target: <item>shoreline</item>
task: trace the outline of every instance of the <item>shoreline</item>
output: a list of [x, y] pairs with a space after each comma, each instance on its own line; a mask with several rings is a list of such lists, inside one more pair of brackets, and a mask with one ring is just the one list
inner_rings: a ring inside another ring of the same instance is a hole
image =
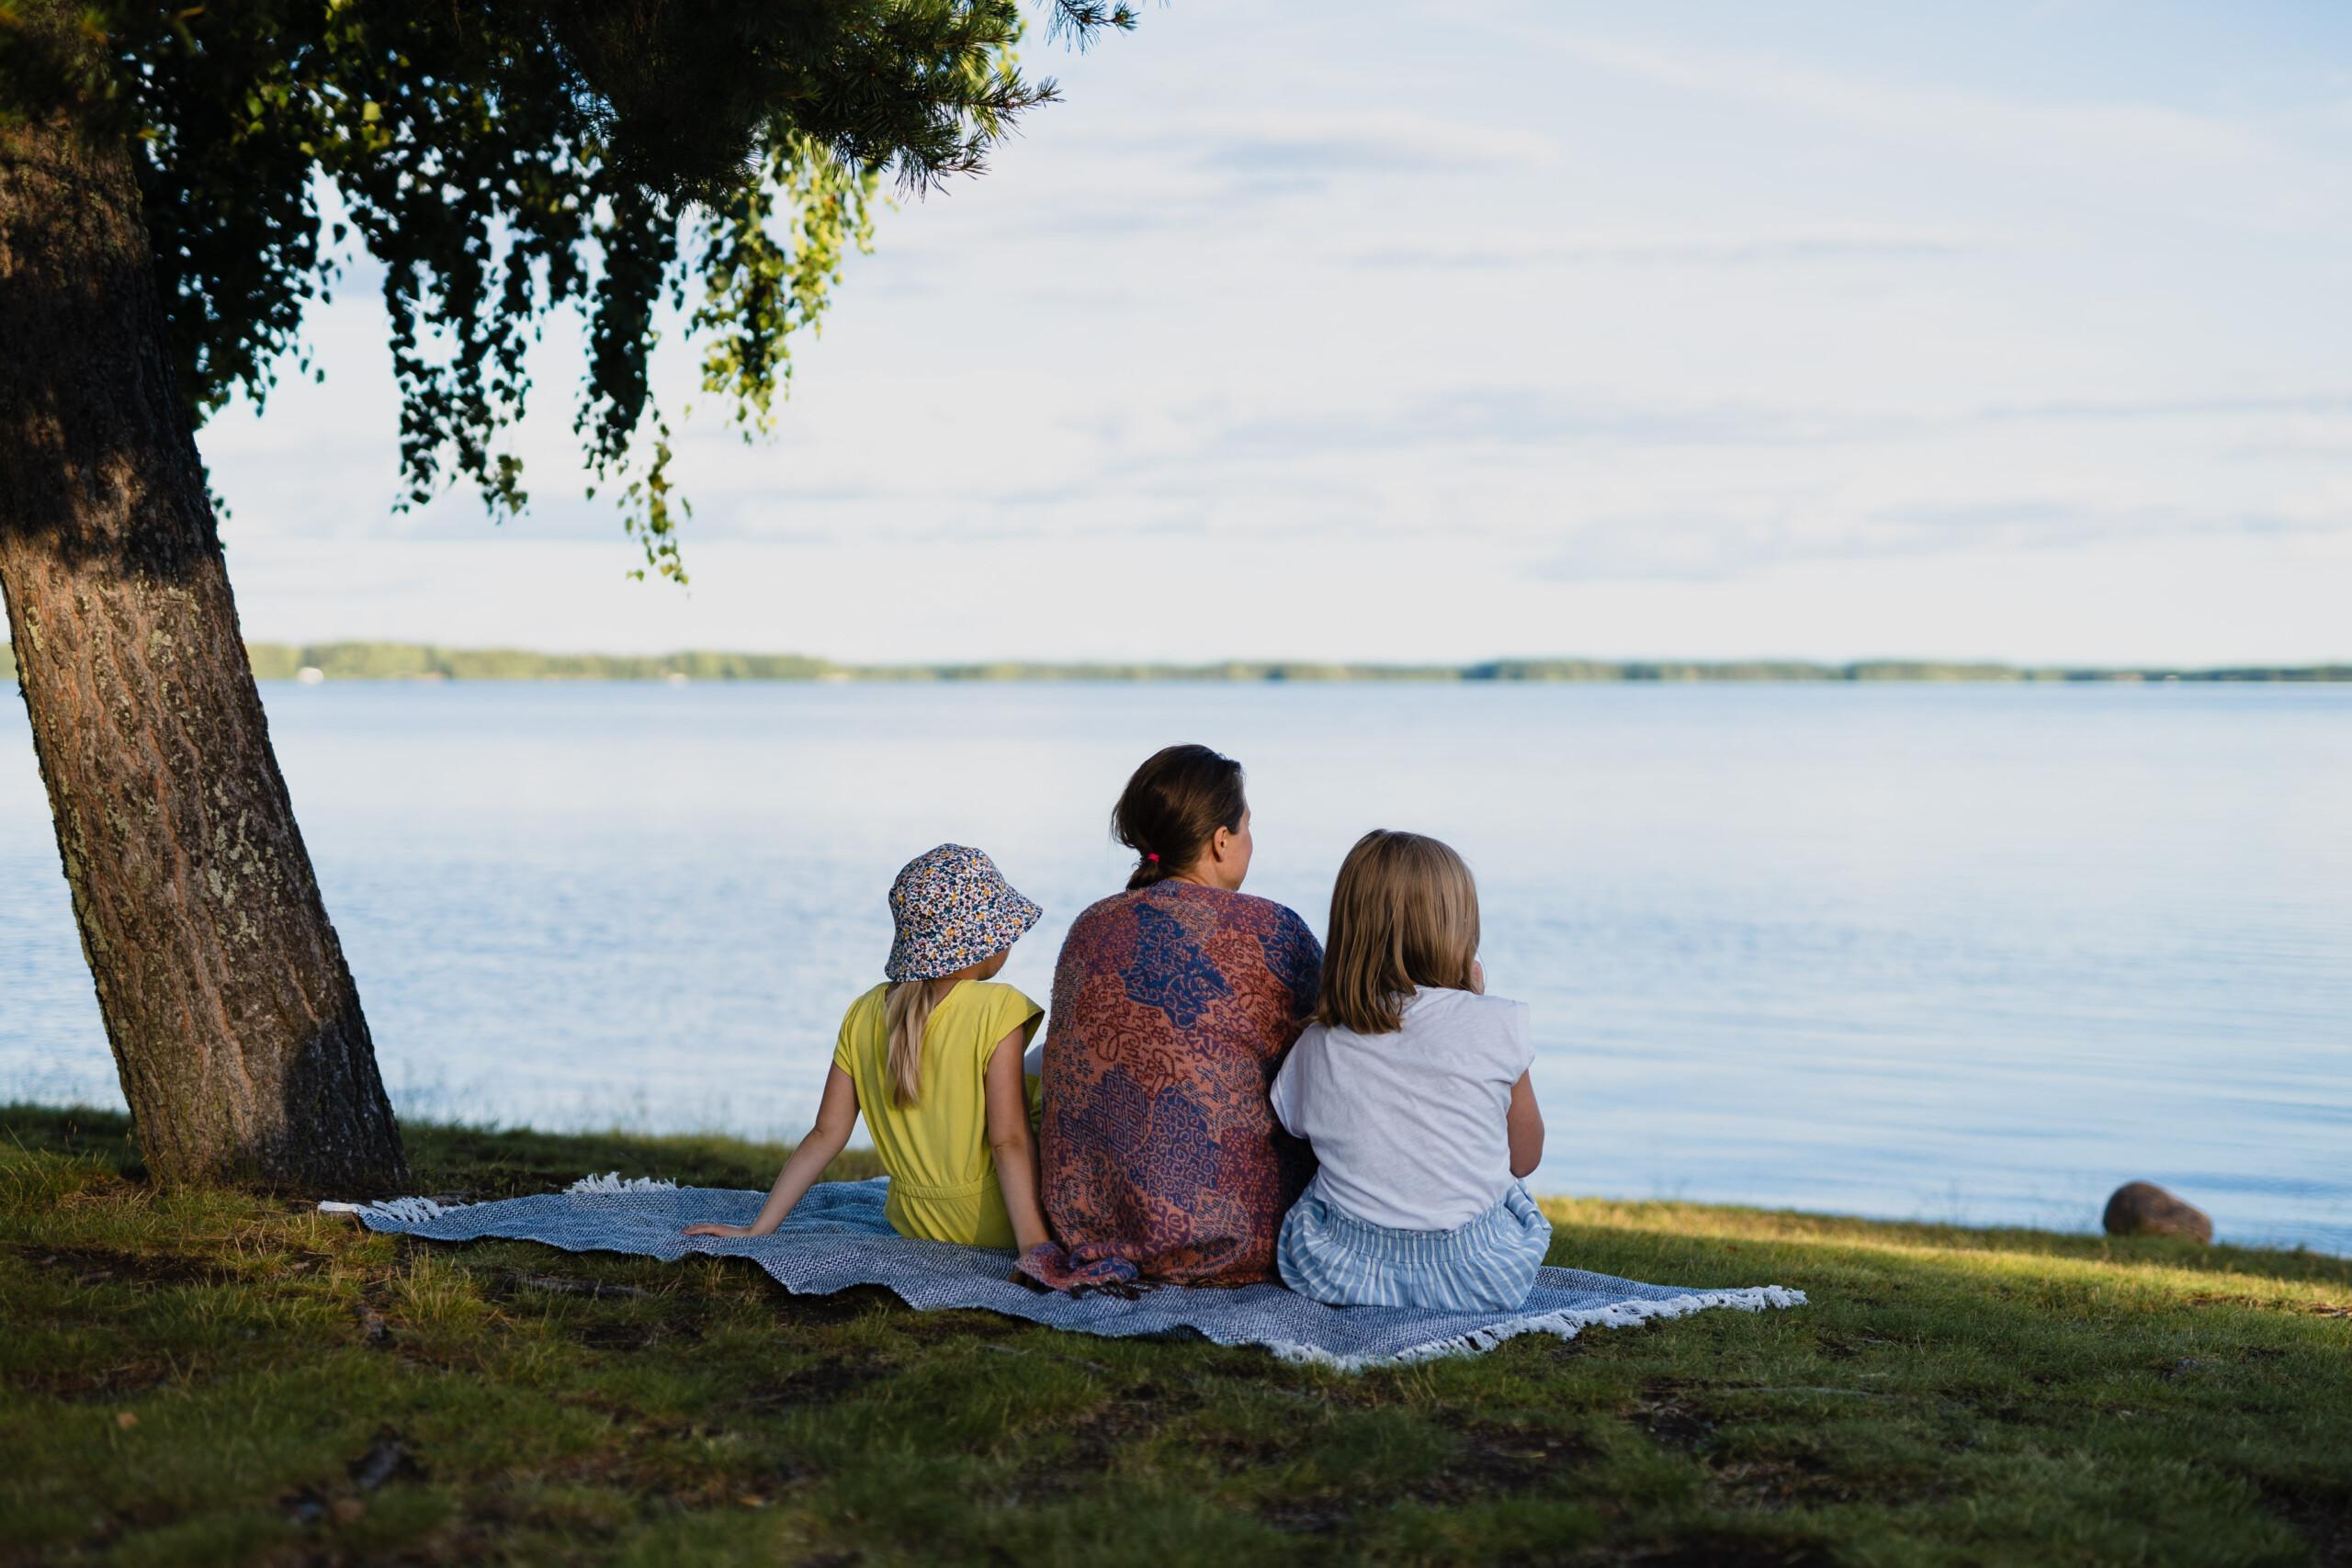
[[[1862, 1229], [1921, 1238], [1919, 1245], [2073, 1246], [2137, 1242], [2106, 1235], [2097, 1219], [2104, 1196], [2085, 1201], [2086, 1224], [2073, 1230], [2044, 1224], [1929, 1219], [1708, 1198], [1632, 1197], [1549, 1190], [1530, 1193], [1540, 1205], [1634, 1214], [1675, 1213], [1769, 1224], [1790, 1232]], [[684, 1167], [719, 1158], [752, 1170], [764, 1163], [779, 1168], [795, 1145], [790, 1142], [717, 1130], [659, 1133], [607, 1125], [548, 1130], [523, 1124], [481, 1123], [413, 1114], [399, 1118], [401, 1129], [432, 1149], [452, 1145], [469, 1149], [509, 1144], [536, 1149], [574, 1145], [673, 1155]], [[24, 1100], [0, 1100], [0, 1127], [29, 1121], [51, 1125], [78, 1124], [96, 1140], [132, 1150], [128, 1111], [81, 1104], [53, 1104]], [[2281, 1261], [2352, 1263], [2352, 1254], [2308, 1242], [2234, 1242], [2223, 1235], [2203, 1249], [2215, 1256]], [[830, 1171], [858, 1179], [882, 1173], [877, 1155], [867, 1144], [846, 1146]], [[383, 1197], [431, 1196], [446, 1201], [459, 1194], [415, 1191]], [[672, 1172], [650, 1167], [619, 1174], [662, 1177]]]
[[[1221, 660], [1198, 663], [1009, 660], [941, 664], [854, 664], [805, 655], [694, 650], [649, 655], [548, 653], [518, 649], [447, 648], [429, 644], [355, 642], [289, 644], [255, 642], [246, 648], [256, 680], [317, 683], [332, 681], [876, 683], [1007, 682], [1135, 683], [1160, 682], [1284, 683], [1406, 682], [1432, 684], [1670, 683], [2069, 683], [2123, 684], [2352, 683], [2352, 662], [2198, 667], [2017, 665], [1988, 661], [1883, 659], [1835, 662], [1788, 660], [1611, 660], [1572, 658], [1499, 659], [1456, 665], [1296, 660]], [[16, 678], [12, 650], [0, 643], [0, 682]]]

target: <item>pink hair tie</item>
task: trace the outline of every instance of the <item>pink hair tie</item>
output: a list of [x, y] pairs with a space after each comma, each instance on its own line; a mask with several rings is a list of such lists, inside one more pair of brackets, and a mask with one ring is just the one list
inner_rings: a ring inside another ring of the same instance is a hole
[[1156, 853], [1148, 853], [1146, 858], [1150, 862], [1157, 863], [1159, 858]]

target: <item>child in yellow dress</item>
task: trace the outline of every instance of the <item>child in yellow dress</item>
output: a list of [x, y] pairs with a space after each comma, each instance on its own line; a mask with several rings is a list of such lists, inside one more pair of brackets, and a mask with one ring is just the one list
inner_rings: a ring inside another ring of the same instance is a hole
[[889, 1181], [886, 1215], [898, 1234], [912, 1237], [1025, 1251], [1050, 1239], [1038, 1198], [1037, 1168], [1023, 1072], [1023, 1054], [1043, 1014], [1040, 1005], [1012, 987], [994, 982], [1013, 943], [1040, 919], [1040, 908], [1011, 887], [986, 853], [966, 846], [944, 843], [902, 868], [888, 895], [897, 931], [883, 983], [853, 1001], [843, 1021], [814, 1126], [791, 1154], [757, 1217], [750, 1225], [699, 1224], [685, 1227], [685, 1235], [756, 1236], [773, 1233], [848, 1141], [862, 1111]]

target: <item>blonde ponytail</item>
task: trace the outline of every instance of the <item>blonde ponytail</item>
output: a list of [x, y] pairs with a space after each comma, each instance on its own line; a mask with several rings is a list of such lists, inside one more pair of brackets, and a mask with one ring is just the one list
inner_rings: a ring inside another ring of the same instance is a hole
[[888, 1044], [886, 1069], [894, 1102], [902, 1107], [915, 1107], [920, 1096], [924, 1034], [933, 1004], [930, 980], [892, 982], [886, 995], [885, 1018]]

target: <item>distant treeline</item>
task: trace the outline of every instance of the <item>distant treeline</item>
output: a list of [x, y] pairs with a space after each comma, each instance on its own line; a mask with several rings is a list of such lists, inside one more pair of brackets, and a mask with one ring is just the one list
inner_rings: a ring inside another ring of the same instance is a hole
[[293, 680], [308, 668], [329, 679], [382, 679], [658, 681], [675, 676], [711, 681], [803, 681], [825, 678], [834, 668], [823, 660], [802, 656], [691, 652], [657, 656], [563, 655], [505, 649], [457, 649], [421, 645], [387, 643], [337, 643], [304, 646], [250, 644], [247, 650], [257, 679]]
[[[654, 656], [549, 654], [517, 650], [447, 649], [416, 644], [343, 642], [310, 645], [253, 644], [247, 648], [255, 675], [262, 680], [323, 679], [336, 680], [822, 681], [1324, 682], [1376, 681], [1522, 682], [2352, 682], [2352, 665], [2189, 669], [2019, 667], [2000, 664], [1888, 660], [1830, 664], [1793, 661], [1611, 661], [1571, 659], [1497, 660], [1461, 666], [1230, 660], [1207, 664], [996, 662], [935, 665], [849, 665], [801, 655], [691, 651]], [[15, 678], [10, 649], [0, 643], [0, 681]]]

